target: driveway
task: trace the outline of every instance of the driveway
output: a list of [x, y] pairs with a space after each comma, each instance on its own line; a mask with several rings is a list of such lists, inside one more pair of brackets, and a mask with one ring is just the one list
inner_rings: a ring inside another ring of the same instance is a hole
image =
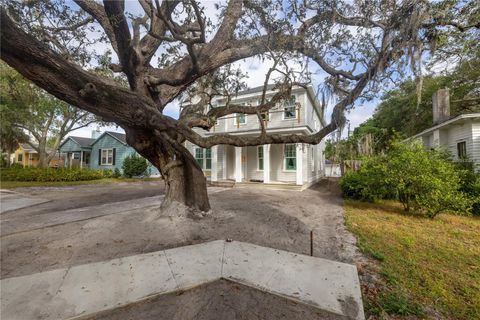
[[50, 201], [1, 214], [1, 279], [86, 263], [107, 260], [120, 257], [220, 239], [231, 239], [306, 254], [310, 253], [310, 231], [313, 231], [314, 255], [333, 260], [352, 263], [358, 258], [354, 238], [344, 227], [342, 202], [336, 183], [323, 182], [306, 191], [208, 188], [213, 211], [206, 218], [194, 219], [179, 215], [166, 215], [159, 210], [163, 189], [163, 182], [153, 182], [82, 186], [55, 188], [25, 188], [17, 191], [25, 193], [27, 197], [38, 197]]

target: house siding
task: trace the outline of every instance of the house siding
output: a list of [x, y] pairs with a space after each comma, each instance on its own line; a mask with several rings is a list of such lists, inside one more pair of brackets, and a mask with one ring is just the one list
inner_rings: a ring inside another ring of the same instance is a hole
[[472, 154], [473, 149], [472, 132], [472, 122], [467, 122], [467, 123], [456, 125], [448, 129], [448, 134], [447, 132], [448, 140], [448, 149], [452, 155], [455, 160], [459, 160], [457, 153], [457, 143], [464, 141], [466, 142], [467, 155], [469, 159], [472, 159], [473, 153]]
[[[124, 144], [116, 139], [107, 134], [103, 134], [92, 146], [91, 161], [91, 168], [100, 170], [105, 169], [113, 170], [117, 168], [117, 169], [122, 170], [122, 165], [125, 158], [129, 155], [135, 153], [135, 150], [129, 146]], [[115, 148], [115, 165], [99, 165], [99, 149], [113, 149]]]
[[81, 151], [81, 146], [70, 138], [69, 138], [60, 146], [59, 151], [62, 153]]
[[475, 166], [477, 172], [480, 172], [480, 122], [473, 122], [472, 125], [472, 143], [471, 160], [474, 162]]
[[[106, 170], [106, 169], [113, 170], [118, 169], [123, 172], [122, 168], [123, 162], [128, 155], [135, 154], [139, 155], [133, 148], [125, 144], [114, 138], [108, 134], [103, 134], [92, 146], [90, 165], [91, 169]], [[99, 149], [112, 149], [115, 148], [115, 165], [99, 165]], [[158, 169], [149, 163], [149, 167], [148, 170], [150, 174], [155, 176], [160, 174], [159, 173]]]
[[476, 171], [480, 173], [480, 117], [471, 117], [466, 119], [461, 119], [454, 122], [427, 132], [415, 136], [414, 139], [423, 143], [424, 147], [428, 149], [435, 148], [442, 148], [447, 150], [452, 155], [452, 159], [456, 161], [459, 160], [457, 150], [457, 144], [464, 141], [466, 144], [467, 158], [475, 164]]
[[[284, 119], [283, 112], [283, 103], [278, 104], [270, 110], [266, 127], [267, 131], [275, 131], [281, 134], [316, 132], [321, 128], [322, 123], [314, 107], [315, 101], [311, 93], [303, 88], [297, 88], [291, 91], [295, 97], [295, 101], [301, 106], [294, 119]], [[303, 184], [311, 183], [323, 175], [322, 152], [324, 144], [312, 146], [304, 143], [297, 151], [297, 162], [302, 161], [302, 175]], [[208, 132], [202, 129], [193, 129], [202, 136], [225, 132], [241, 135], [257, 135], [260, 130], [260, 123], [257, 115], [245, 115], [246, 123], [237, 125], [233, 114], [223, 118], [219, 118], [216, 125]], [[297, 170], [286, 171], [284, 167], [284, 144], [270, 145], [270, 182], [297, 184]], [[219, 145], [217, 149], [217, 179], [235, 179], [235, 169], [236, 158], [235, 146]], [[255, 180], [264, 181], [264, 171], [258, 169], [258, 146], [242, 147], [242, 181], [249, 181]], [[261, 97], [262, 92], [255, 92], [236, 97], [231, 102], [235, 104], [245, 104], [255, 106]], [[185, 146], [191, 153], [195, 155], [195, 145], [186, 141]], [[217, 99], [212, 102], [214, 106], [223, 106], [225, 102], [221, 99]], [[266, 98], [271, 99], [276, 92], [266, 91]], [[205, 171], [205, 175], [209, 176], [210, 172]]]

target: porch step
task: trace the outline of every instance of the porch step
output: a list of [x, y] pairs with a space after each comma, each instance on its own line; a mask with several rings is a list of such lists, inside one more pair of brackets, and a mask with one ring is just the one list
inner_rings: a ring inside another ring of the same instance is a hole
[[210, 181], [208, 182], [210, 186], [220, 187], [229, 188], [233, 188], [235, 184], [235, 181], [231, 180], [221, 180], [217, 181]]
[[253, 188], [262, 189], [281, 190], [302, 191], [302, 186], [300, 185], [288, 184], [267, 184], [259, 182], [244, 182], [238, 183], [238, 182], [233, 186], [236, 188]]

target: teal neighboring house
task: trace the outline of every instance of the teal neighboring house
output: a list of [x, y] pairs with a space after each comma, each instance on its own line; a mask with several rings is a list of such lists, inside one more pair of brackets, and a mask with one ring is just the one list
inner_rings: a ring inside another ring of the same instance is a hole
[[[118, 169], [122, 171], [123, 162], [126, 157], [132, 154], [138, 154], [132, 147], [127, 144], [126, 139], [126, 135], [121, 133], [106, 131], [96, 137], [97, 132], [92, 133], [92, 138], [83, 138], [71, 136], [66, 139], [59, 147], [59, 152], [67, 154], [68, 163], [66, 163], [66, 167], [86, 167], [94, 169], [103, 170], [107, 169], [112, 170]], [[154, 176], [159, 175], [158, 169], [150, 164], [148, 170], [149, 174]]]
[[79, 167], [82, 168], [86, 167], [90, 167], [91, 159], [91, 144], [95, 142], [95, 138], [87, 138], [83, 137], [69, 136], [59, 147], [59, 153], [65, 155], [65, 162], [64, 166], [68, 168], [75, 168]]

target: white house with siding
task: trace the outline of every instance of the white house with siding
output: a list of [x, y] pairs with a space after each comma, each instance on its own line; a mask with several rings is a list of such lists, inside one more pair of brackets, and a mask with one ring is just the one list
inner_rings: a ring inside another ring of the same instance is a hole
[[[237, 147], [226, 145], [220, 145], [207, 149], [201, 148], [187, 141], [186, 146], [194, 156], [203, 169], [205, 174], [212, 182], [219, 181], [232, 181], [240, 183], [291, 184], [300, 186], [303, 190], [324, 176], [324, 142], [317, 145], [301, 144], [279, 144], [245, 147]], [[323, 127], [323, 115], [319, 114], [320, 108], [312, 87], [293, 87], [290, 100], [277, 105], [263, 116], [267, 133], [286, 134], [313, 134]], [[260, 134], [260, 124], [257, 115], [234, 114], [219, 118], [216, 125], [209, 131], [198, 129], [199, 133], [205, 136], [209, 136], [221, 133], [243, 136], [255, 136]], [[259, 105], [264, 87], [258, 87], [238, 93], [231, 103], [250, 105]], [[225, 98], [219, 97], [212, 102], [213, 107], [225, 105]], [[270, 99], [276, 92], [270, 85], [266, 93], [266, 99]]]
[[428, 149], [443, 148], [449, 151], [455, 161], [460, 161], [466, 159], [474, 163], [476, 172], [480, 172], [480, 113], [461, 114], [455, 117], [450, 117], [450, 113], [449, 94], [448, 89], [441, 89], [434, 94], [433, 99], [433, 126], [421, 132], [410, 138], [418, 140], [423, 143], [424, 147]]
[[467, 159], [475, 164], [476, 171], [480, 173], [480, 113], [473, 113], [471, 114], [463, 114], [443, 122], [425, 130], [413, 137], [422, 142], [425, 147], [429, 149], [436, 148], [445, 148], [451, 153], [454, 160], [459, 161], [463, 159]]

